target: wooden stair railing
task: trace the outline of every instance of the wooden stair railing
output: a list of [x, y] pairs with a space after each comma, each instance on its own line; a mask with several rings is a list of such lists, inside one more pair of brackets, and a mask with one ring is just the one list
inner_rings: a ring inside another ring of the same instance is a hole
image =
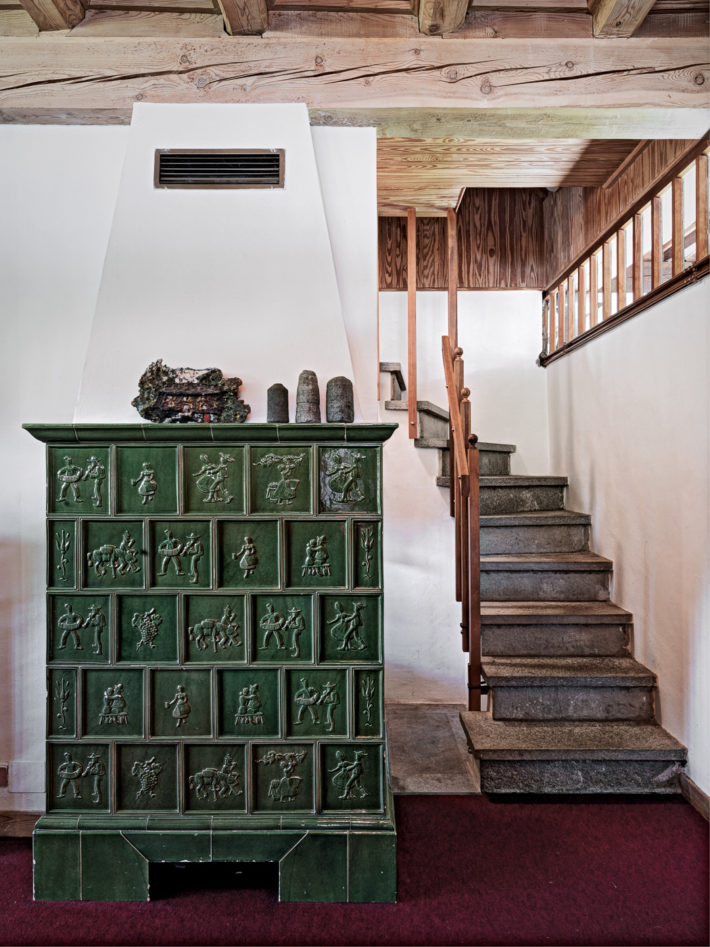
[[470, 433], [470, 391], [463, 386], [463, 350], [457, 347], [452, 351], [449, 336], [442, 336], [442, 353], [449, 411], [450, 435], [450, 475], [451, 505], [454, 517], [456, 585], [456, 598], [461, 604], [462, 613], [461, 628], [463, 650], [469, 654], [467, 677], [469, 710], [480, 710], [481, 687], [480, 542], [479, 455], [476, 436]]

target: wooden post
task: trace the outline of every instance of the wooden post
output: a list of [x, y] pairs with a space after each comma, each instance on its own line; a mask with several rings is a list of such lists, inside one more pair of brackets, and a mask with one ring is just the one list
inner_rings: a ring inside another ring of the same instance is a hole
[[602, 320], [606, 320], [611, 315], [611, 248], [608, 240], [603, 244], [602, 253], [602, 294], [603, 298], [602, 315]]
[[661, 225], [661, 198], [657, 196], [651, 200], [652, 226], [651, 225], [652, 278], [652, 288], [655, 288], [661, 284], [662, 264]]
[[565, 326], [565, 284], [563, 283], [558, 286], [558, 330], [557, 334], [558, 342], [558, 347], [562, 346], [565, 341], [565, 334], [564, 330]]
[[597, 270], [597, 256], [595, 252], [590, 256], [589, 263], [589, 285], [590, 307], [590, 328], [596, 325], [597, 321], [598, 301]]
[[408, 253], [407, 262], [408, 314], [408, 419], [409, 436], [412, 440], [417, 437], [417, 357], [416, 293], [417, 285], [416, 262], [416, 212], [415, 208], [409, 208], [407, 218], [407, 247]]
[[550, 353], [556, 350], [557, 346], [557, 332], [556, 334], [558, 295], [557, 290], [553, 289], [550, 294], [549, 327], [549, 340], [548, 345]]
[[[472, 527], [469, 519], [470, 507], [470, 485], [469, 496], [461, 501], [461, 528], [459, 536], [461, 564], [461, 614], [462, 650], [466, 652], [470, 651], [470, 626], [471, 594], [470, 573], [473, 568], [480, 567], [480, 563], [475, 563], [470, 557], [469, 535]], [[465, 387], [461, 392], [461, 419], [464, 438], [464, 444], [467, 444], [467, 439], [470, 428], [470, 404], [468, 400], [469, 390]]]
[[682, 271], [684, 260], [683, 205], [683, 179], [678, 175], [672, 182], [672, 275], [676, 276]]
[[452, 352], [457, 347], [458, 342], [457, 299], [458, 277], [457, 217], [454, 209], [448, 208], [447, 213], [448, 272], [448, 334]]
[[617, 233], [617, 312], [626, 306], [626, 233], [623, 227]]
[[586, 291], [585, 281], [584, 264], [578, 267], [577, 273], [578, 279], [578, 310], [577, 333], [580, 336], [585, 330], [585, 325]]
[[643, 253], [642, 230], [642, 214], [636, 213], [633, 218], [633, 251], [632, 274], [632, 283], [633, 297], [634, 301], [638, 300], [643, 294]]
[[702, 154], [696, 160], [696, 261], [703, 259], [708, 253], [708, 155]]
[[469, 711], [480, 710], [481, 700], [480, 682], [481, 678], [481, 603], [480, 580], [480, 504], [479, 481], [479, 454], [476, 435], [468, 437], [468, 469], [470, 486], [468, 501], [470, 584], [468, 622], [469, 652], [468, 675], [469, 694], [468, 707]]
[[574, 317], [575, 313], [574, 298], [574, 274], [572, 274], [568, 277], [567, 284], [567, 339], [572, 340], [575, 334], [575, 322]]

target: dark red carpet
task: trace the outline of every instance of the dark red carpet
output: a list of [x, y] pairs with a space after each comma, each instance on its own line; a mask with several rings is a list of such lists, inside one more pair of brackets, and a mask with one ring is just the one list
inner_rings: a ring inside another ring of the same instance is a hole
[[277, 902], [271, 865], [249, 878], [232, 866], [159, 867], [151, 881], [157, 899], [149, 903], [81, 903], [33, 902], [31, 895], [31, 849], [29, 840], [0, 840], [0, 944], [22, 945], [549, 945], [708, 945], [708, 825], [680, 796], [661, 799], [562, 799], [501, 803], [477, 796], [418, 796], [396, 798], [399, 838], [399, 902], [394, 905], [281, 904]]

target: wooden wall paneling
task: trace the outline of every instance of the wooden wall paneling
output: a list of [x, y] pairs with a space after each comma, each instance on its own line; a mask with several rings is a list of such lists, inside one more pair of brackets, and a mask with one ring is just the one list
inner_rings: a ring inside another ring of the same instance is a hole
[[408, 375], [407, 379], [408, 403], [408, 427], [409, 439], [417, 438], [417, 344], [416, 305], [417, 279], [416, 211], [410, 208], [407, 218], [407, 283], [408, 305]]
[[651, 250], [652, 266], [652, 290], [661, 284], [662, 262], [661, 201], [660, 197], [654, 197], [651, 202], [651, 240], [652, 246]]
[[402, 291], [406, 290], [406, 218], [380, 216], [378, 220], [378, 232], [379, 284], [380, 290]]
[[417, 253], [417, 285], [419, 290], [447, 290], [448, 280], [446, 218], [432, 217], [421, 217], [416, 219]]
[[696, 160], [696, 260], [702, 260], [708, 253], [708, 155], [702, 154]]
[[683, 205], [683, 182], [681, 176], [676, 176], [672, 183], [672, 275], [676, 276], [682, 271], [684, 260]]
[[632, 281], [633, 297], [634, 301], [638, 300], [643, 294], [643, 223], [641, 213], [636, 213], [633, 218], [633, 251], [632, 274]]

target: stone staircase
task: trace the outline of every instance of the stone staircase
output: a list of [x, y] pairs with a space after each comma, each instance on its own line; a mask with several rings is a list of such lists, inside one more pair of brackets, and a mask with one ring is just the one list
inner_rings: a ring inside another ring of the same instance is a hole
[[[655, 721], [656, 675], [631, 657], [632, 614], [610, 601], [613, 562], [590, 551], [591, 517], [565, 508], [566, 478], [510, 475], [511, 445], [480, 444], [482, 648], [484, 676], [489, 687], [488, 711], [462, 713], [461, 719], [484, 793], [679, 793], [679, 777], [686, 762], [687, 750]], [[437, 447], [443, 456], [437, 484], [448, 487], [448, 415], [424, 401], [420, 410], [420, 447]], [[406, 410], [403, 381], [399, 392], [386, 407], [399, 402]]]

